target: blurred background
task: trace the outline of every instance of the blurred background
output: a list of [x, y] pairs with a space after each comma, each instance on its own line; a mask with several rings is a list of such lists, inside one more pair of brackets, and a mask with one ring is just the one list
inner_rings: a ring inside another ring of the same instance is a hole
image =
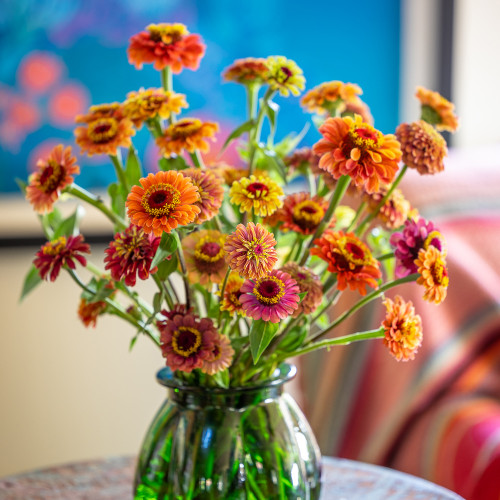
[[[162, 361], [160, 354], [144, 337], [129, 354], [129, 342], [134, 332], [112, 318], [100, 318], [96, 329], [85, 329], [76, 318], [79, 293], [63, 274], [55, 283], [43, 285], [19, 304], [23, 278], [42, 240], [37, 218], [20, 195], [15, 178], [26, 179], [40, 157], [57, 143], [73, 144], [74, 116], [86, 112], [90, 105], [124, 100], [129, 91], [161, 85], [159, 75], [149, 64], [139, 71], [127, 63], [126, 48], [130, 37], [151, 23], [182, 22], [194, 33], [199, 33], [208, 47], [198, 72], [186, 70], [174, 78], [174, 90], [187, 94], [190, 114], [220, 122], [222, 140], [245, 119], [245, 96], [241, 86], [222, 82], [221, 72], [237, 58], [282, 55], [294, 60], [304, 71], [307, 90], [329, 79], [359, 84], [375, 119], [375, 126], [385, 133], [393, 133], [399, 122], [419, 119], [419, 107], [414, 95], [417, 84], [435, 90], [455, 103], [462, 127], [449, 141], [454, 149], [490, 168], [499, 167], [500, 129], [495, 120], [500, 114], [500, 100], [494, 96], [500, 82], [500, 65], [495, 61], [500, 45], [500, 3], [489, 0], [392, 0], [345, 2], [337, 1], [255, 0], [248, 2], [229, 0], [0, 0], [0, 300], [2, 315], [0, 347], [0, 476], [58, 463], [114, 455], [136, 453], [147, 425], [165, 395], [153, 378]], [[311, 125], [301, 145], [312, 145], [320, 137], [296, 98], [276, 98], [280, 108], [277, 139], [292, 131], [300, 132], [307, 123]], [[79, 184], [89, 189], [100, 189], [113, 179], [114, 171], [106, 157], [80, 157]], [[110, 232], [89, 208], [83, 229], [95, 255], [101, 255]], [[156, 150], [143, 130], [133, 140], [148, 171], [155, 171]]]

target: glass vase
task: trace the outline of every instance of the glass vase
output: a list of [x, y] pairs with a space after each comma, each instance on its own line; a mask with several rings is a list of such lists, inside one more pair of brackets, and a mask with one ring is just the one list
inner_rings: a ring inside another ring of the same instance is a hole
[[312, 431], [305, 417], [292, 397], [283, 391], [283, 385], [297, 373], [293, 365], [283, 364], [276, 371], [272, 379], [255, 386], [224, 389], [218, 388], [185, 387], [175, 380], [167, 368], [158, 371], [157, 380], [168, 389], [168, 397], [151, 424], [143, 443], [136, 470], [135, 483], [135, 499], [204, 500], [254, 499], [258, 500], [285, 499], [308, 500], [318, 499], [320, 492], [320, 452]]

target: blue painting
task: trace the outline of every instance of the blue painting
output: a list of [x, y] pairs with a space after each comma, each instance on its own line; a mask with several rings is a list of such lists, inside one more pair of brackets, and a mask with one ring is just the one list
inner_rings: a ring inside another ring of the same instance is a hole
[[[398, 121], [400, 11], [399, 0], [343, 2], [337, 1], [254, 0], [245, 2], [234, 0], [0, 0], [0, 193], [18, 191], [15, 178], [26, 179], [39, 159], [60, 142], [80, 152], [74, 141], [75, 115], [87, 113], [89, 105], [123, 101], [131, 90], [160, 86], [160, 75], [149, 65], [138, 71], [128, 62], [126, 51], [130, 37], [143, 30], [150, 23], [184, 23], [190, 32], [200, 34], [208, 49], [198, 71], [185, 70], [174, 78], [174, 90], [187, 94], [191, 115], [219, 122], [222, 136], [245, 120], [245, 94], [241, 86], [223, 81], [220, 73], [238, 58], [283, 55], [295, 61], [304, 72], [307, 90], [330, 79], [354, 83], [363, 89], [363, 98], [375, 118], [375, 126], [385, 133], [393, 133]], [[113, 178], [114, 171], [107, 157], [79, 156], [81, 171], [77, 182], [85, 188], [103, 187]], [[312, 117], [300, 107], [299, 97], [276, 98], [281, 109], [277, 132], [278, 139], [293, 130], [300, 132]], [[157, 152], [147, 133], [141, 131], [133, 139], [148, 170], [154, 170]], [[301, 145], [312, 145], [320, 136], [312, 125]]]

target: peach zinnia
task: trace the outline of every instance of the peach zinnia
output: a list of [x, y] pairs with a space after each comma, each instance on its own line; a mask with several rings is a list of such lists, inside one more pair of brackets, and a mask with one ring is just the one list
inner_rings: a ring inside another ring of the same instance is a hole
[[261, 84], [264, 82], [268, 69], [266, 62], [266, 59], [249, 57], [249, 58], [240, 59], [236, 60], [233, 64], [224, 71], [223, 78], [228, 81], [233, 81], [241, 84], [250, 85]]
[[375, 289], [378, 288], [377, 280], [381, 277], [380, 266], [379, 262], [373, 257], [369, 248], [352, 233], [345, 233], [341, 231], [335, 232], [331, 230], [327, 230], [319, 239], [314, 240], [315, 247], [310, 250], [311, 255], [315, 255], [328, 263], [328, 271], [337, 274], [337, 286], [338, 290], [342, 291], [348, 287], [352, 290], [356, 290], [362, 295], [366, 295], [366, 285]]
[[314, 233], [321, 222], [322, 222], [328, 207], [328, 202], [321, 197], [317, 196], [311, 197], [309, 193], [303, 192], [290, 194], [286, 197], [281, 212], [281, 220], [283, 223], [282, 230], [287, 231], [289, 230], [303, 234], [309, 235]]
[[425, 290], [423, 298], [425, 300], [439, 304], [446, 298], [449, 281], [448, 273], [444, 256], [435, 246], [430, 246], [426, 249], [421, 249], [414, 264], [418, 267], [418, 272], [421, 276], [417, 279], [417, 283], [424, 286]]
[[[411, 211], [411, 206], [409, 202], [405, 197], [399, 188], [394, 189], [376, 215], [379, 220], [389, 229], [396, 229], [403, 225], [407, 219]], [[378, 192], [364, 195], [364, 199], [367, 203], [369, 208], [373, 213], [389, 190], [389, 186], [381, 186]]]
[[444, 130], [454, 132], [458, 129], [458, 118], [454, 112], [454, 104], [446, 99], [437, 92], [432, 91], [422, 87], [417, 87], [416, 96], [422, 104], [422, 119], [430, 124], [435, 125], [438, 130]]
[[131, 222], [138, 226], [143, 227], [146, 233], [153, 233], [157, 236], [161, 236], [163, 232], [170, 232], [179, 225], [186, 225], [194, 221], [201, 210], [195, 205], [199, 199], [198, 190], [190, 180], [177, 171], [161, 171], [155, 174], [150, 173], [147, 177], [139, 179], [141, 186], [133, 186], [127, 198], [126, 204]]
[[146, 90], [134, 91], [127, 94], [127, 98], [123, 105], [123, 114], [133, 122], [136, 128], [140, 128], [143, 122], [154, 118], [157, 116], [164, 120], [168, 118], [173, 114], [179, 114], [182, 108], [187, 108], [188, 106], [185, 99], [185, 95], [176, 93], [172, 91], [166, 91], [161, 88], [151, 88]]
[[66, 147], [63, 151], [63, 146], [60, 144], [54, 148], [46, 159], [39, 159], [37, 163], [37, 171], [30, 176], [29, 180], [29, 184], [26, 189], [26, 198], [33, 206], [34, 210], [39, 213], [50, 212], [54, 203], [59, 197], [61, 190], [72, 183], [74, 179], [73, 176], [79, 173], [79, 167], [76, 163], [76, 159], [71, 153], [71, 147]]
[[241, 288], [245, 280], [236, 273], [235, 272], [231, 272], [227, 280], [226, 286], [224, 290], [224, 294], [221, 300], [220, 307], [221, 311], [227, 311], [232, 314], [236, 312], [237, 313], [245, 317], [245, 313], [242, 308], [242, 305], [239, 299], [242, 294]]
[[205, 52], [205, 46], [201, 41], [200, 35], [190, 34], [185, 25], [178, 23], [173, 24], [161, 23], [159, 24], [151, 24], [143, 31], [131, 37], [127, 51], [129, 62], [135, 65], [136, 69], [141, 69], [144, 63], [153, 63], [156, 70], [162, 70], [168, 66], [174, 74], [180, 73], [184, 67], [194, 70], [198, 69], [201, 60]]
[[260, 224], [256, 224], [249, 222], [246, 227], [242, 224], [238, 224], [235, 231], [228, 236], [224, 248], [226, 255], [226, 261], [233, 271], [237, 272], [241, 275], [248, 279], [258, 279], [268, 274], [272, 270], [278, 259], [277, 254], [275, 249], [276, 241], [273, 234], [268, 231]]
[[335, 114], [336, 110], [340, 107], [343, 112], [344, 101], [358, 101], [358, 95], [362, 94], [362, 90], [358, 85], [350, 83], [344, 83], [340, 81], [331, 81], [329, 82], [324, 82], [310, 90], [302, 97], [301, 104], [308, 112], [315, 112], [319, 114], [326, 114], [327, 112], [331, 115]]
[[184, 149], [193, 154], [197, 149], [205, 153], [209, 151], [209, 145], [206, 139], [210, 139], [215, 142], [214, 134], [218, 131], [218, 124], [213, 122], [203, 122], [196, 118], [184, 118], [169, 126], [160, 137], [156, 138], [156, 142], [162, 155], [168, 158], [174, 155], [179, 155]]
[[76, 123], [82, 123], [86, 125], [77, 127], [74, 132], [77, 144], [80, 146], [82, 153], [86, 153], [90, 156], [97, 154], [101, 154], [116, 155], [119, 147], [123, 147], [127, 148], [131, 146], [131, 136], [136, 135], [131, 121], [123, 115], [121, 105], [116, 103], [93, 106], [89, 109], [89, 113], [85, 115], [79, 115], [75, 118]]
[[386, 316], [382, 324], [385, 336], [383, 342], [388, 347], [391, 354], [399, 361], [404, 361], [413, 360], [418, 349], [421, 345], [422, 341], [422, 325], [420, 316], [416, 313], [411, 301], [405, 302], [400, 296], [396, 296], [394, 301], [389, 298], [383, 302], [386, 308]]
[[253, 211], [256, 215], [265, 217], [272, 214], [283, 205], [283, 201], [278, 197], [283, 196], [283, 191], [279, 185], [268, 177], [257, 177], [253, 175], [252, 176], [243, 178], [233, 183], [229, 192], [231, 202], [239, 207], [240, 213]]
[[211, 354], [207, 359], [204, 359], [201, 367], [201, 371], [210, 375], [213, 375], [218, 372], [227, 369], [231, 364], [234, 354], [234, 350], [231, 345], [230, 340], [226, 335], [219, 334], [214, 340], [214, 343]]
[[387, 184], [392, 182], [398, 169], [398, 163], [401, 158], [401, 151], [399, 143], [394, 135], [385, 135], [370, 125], [363, 122], [359, 115], [355, 115], [354, 119], [348, 116], [341, 118], [328, 118], [319, 130], [323, 137], [313, 148], [314, 153], [320, 156], [319, 167], [324, 170], [329, 172], [337, 179], [344, 175], [349, 175], [357, 187], [363, 187], [367, 192], [371, 193], [379, 190], [380, 183]]

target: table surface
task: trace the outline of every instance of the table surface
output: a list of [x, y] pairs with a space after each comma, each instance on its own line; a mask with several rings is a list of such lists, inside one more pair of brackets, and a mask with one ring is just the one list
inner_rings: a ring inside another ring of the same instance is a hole
[[[123, 500], [132, 498], [131, 488], [135, 463], [135, 459], [131, 457], [117, 457], [108, 459], [68, 464], [30, 472], [0, 479], [0, 500]], [[324, 457], [322, 474], [323, 482], [321, 500], [400, 500], [405, 499], [420, 500], [464, 500], [459, 495], [422, 479], [390, 469], [348, 460]]]

